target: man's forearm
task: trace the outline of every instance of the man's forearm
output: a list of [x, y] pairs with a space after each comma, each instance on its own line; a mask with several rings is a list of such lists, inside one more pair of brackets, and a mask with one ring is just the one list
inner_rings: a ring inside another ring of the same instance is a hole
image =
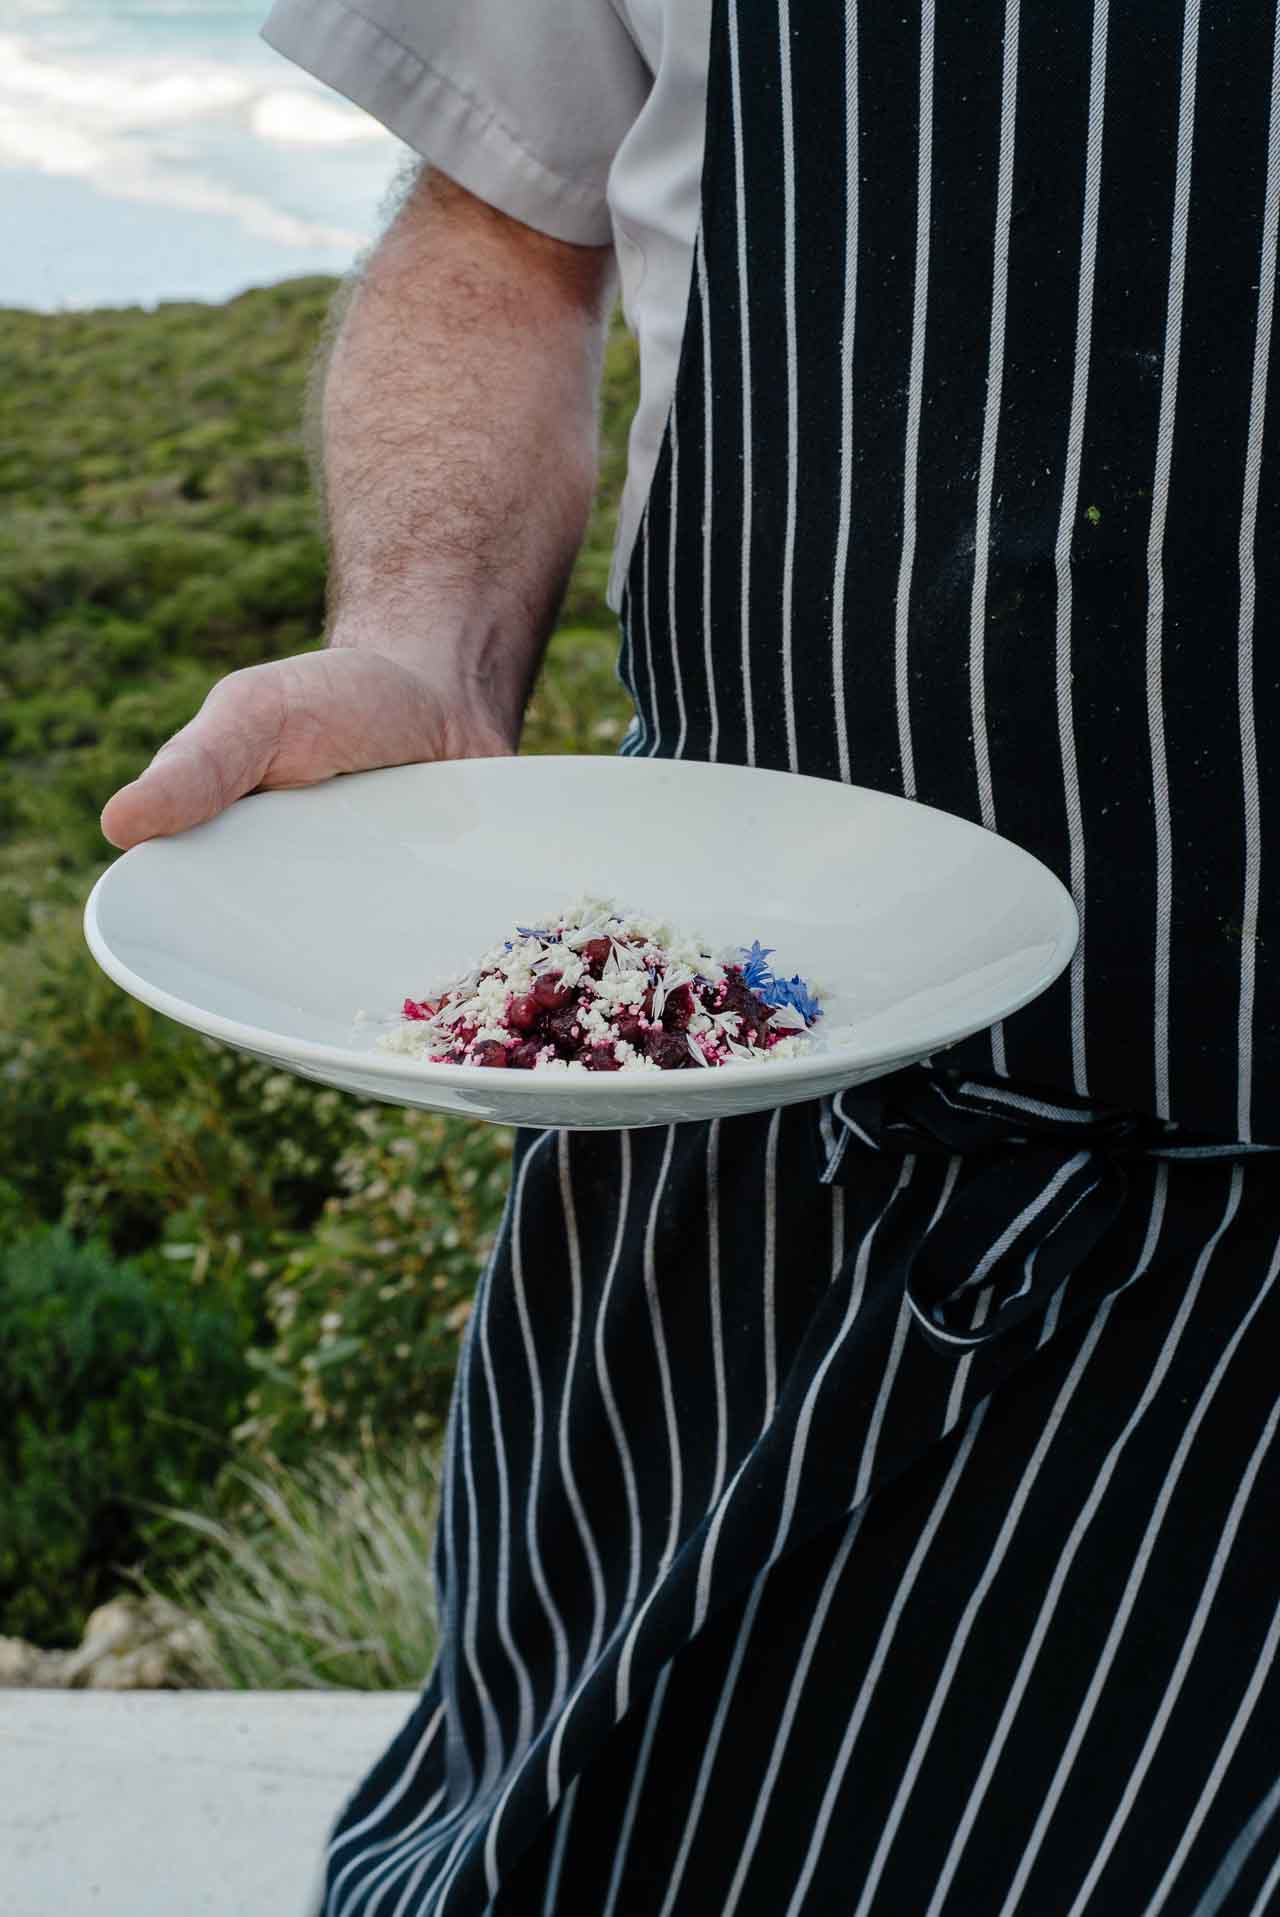
[[422, 176], [372, 257], [343, 315], [326, 372], [321, 411], [324, 480], [331, 549], [330, 644], [374, 648], [446, 678], [456, 674], [460, 693], [484, 699], [514, 743], [523, 706], [585, 525], [595, 483], [596, 388], [611, 270], [609, 250], [567, 246], [508, 219], [439, 176]]

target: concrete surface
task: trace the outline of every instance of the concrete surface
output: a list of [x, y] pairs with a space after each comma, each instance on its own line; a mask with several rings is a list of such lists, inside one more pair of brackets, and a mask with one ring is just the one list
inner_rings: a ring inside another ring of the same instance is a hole
[[101, 1692], [0, 1690], [0, 1912], [5, 1917], [308, 1917], [323, 1838], [350, 1791], [403, 1725], [417, 1701], [414, 1693]]

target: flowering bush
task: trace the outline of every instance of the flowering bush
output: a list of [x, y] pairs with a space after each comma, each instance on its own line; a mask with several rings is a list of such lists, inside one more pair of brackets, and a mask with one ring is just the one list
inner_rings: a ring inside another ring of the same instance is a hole
[[354, 1105], [341, 1094], [298, 1080], [181, 1028], [122, 993], [95, 965], [80, 937], [78, 913], [51, 913], [0, 975], [0, 1159], [20, 1213], [29, 1222], [64, 1222], [79, 1236], [102, 1238], [116, 1254], [154, 1254], [183, 1266], [196, 1285], [216, 1280], [244, 1307], [246, 1337], [259, 1319], [245, 1279], [247, 1263], [268, 1253], [281, 1232], [308, 1226], [334, 1187], [335, 1165], [353, 1137]]
[[244, 1447], [284, 1458], [300, 1457], [317, 1444], [348, 1449], [389, 1438], [433, 1436], [443, 1420], [474, 1286], [498, 1225], [508, 1177], [512, 1134], [498, 1128], [418, 1111], [374, 1106], [354, 1111], [354, 1140], [337, 1165], [337, 1187], [315, 1227], [298, 1238], [265, 1282], [264, 1303], [275, 1339], [247, 1355], [258, 1375], [234, 1437]]

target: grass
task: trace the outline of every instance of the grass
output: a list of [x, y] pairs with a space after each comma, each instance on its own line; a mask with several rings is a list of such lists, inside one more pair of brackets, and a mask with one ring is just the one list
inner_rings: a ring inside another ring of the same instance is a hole
[[197, 1626], [179, 1678], [189, 1688], [244, 1690], [379, 1690], [420, 1688], [434, 1659], [438, 1632], [429, 1563], [437, 1508], [437, 1467], [433, 1451], [422, 1445], [393, 1454], [368, 1450], [363, 1458], [320, 1454], [291, 1469], [271, 1459], [256, 1468], [232, 1467], [245, 1493], [246, 1516], [234, 1523], [196, 1512], [149, 1506], [202, 1536], [206, 1545], [197, 1569], [162, 1587], [140, 1576], [145, 1591], [175, 1601]]

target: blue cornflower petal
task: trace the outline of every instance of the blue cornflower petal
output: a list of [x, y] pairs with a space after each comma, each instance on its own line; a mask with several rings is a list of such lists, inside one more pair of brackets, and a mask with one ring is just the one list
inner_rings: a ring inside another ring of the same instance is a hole
[[739, 948], [743, 954], [744, 962], [742, 969], [744, 981], [751, 989], [765, 989], [772, 981], [772, 975], [766, 962], [777, 948], [763, 948], [757, 939], [750, 948]]
[[774, 980], [769, 996], [769, 1002], [776, 1006], [790, 1005], [809, 1023], [813, 1023], [821, 1014], [818, 1002], [809, 989], [805, 981], [796, 975], [789, 980]]
[[795, 974], [790, 980], [768, 977], [754, 989], [763, 1002], [773, 1008], [792, 1007], [809, 1023], [813, 1023], [821, 1014], [820, 1006], [803, 979]]

